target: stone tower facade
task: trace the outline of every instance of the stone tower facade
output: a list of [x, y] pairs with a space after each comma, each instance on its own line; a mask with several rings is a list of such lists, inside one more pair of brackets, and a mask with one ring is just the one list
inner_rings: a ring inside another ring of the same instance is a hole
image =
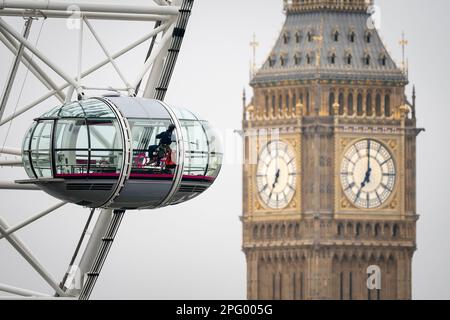
[[368, 11], [372, 1], [354, 0], [284, 0], [286, 19], [283, 29], [266, 62], [254, 75], [251, 84], [254, 94], [249, 104], [244, 103], [245, 163], [243, 167], [243, 248], [247, 263], [247, 293], [249, 299], [291, 299], [295, 300], [328, 299], [411, 299], [411, 264], [416, 245], [416, 137], [420, 131], [416, 127], [415, 93], [411, 102], [406, 98], [405, 89], [408, 81], [405, 68], [397, 66], [388, 53], [376, 29], [372, 28]]

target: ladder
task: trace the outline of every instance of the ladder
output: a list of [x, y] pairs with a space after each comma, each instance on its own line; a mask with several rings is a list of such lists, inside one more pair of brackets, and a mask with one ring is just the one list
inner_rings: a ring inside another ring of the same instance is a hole
[[116, 235], [126, 210], [114, 210], [113, 214], [108, 226], [99, 246], [94, 260], [89, 271], [87, 272], [86, 276], [86, 280], [83, 285], [79, 295], [79, 300], [88, 300], [96, 283], [111, 247]]
[[178, 18], [175, 27], [173, 31], [170, 45], [167, 56], [165, 60], [164, 66], [162, 70], [160, 79], [155, 89], [154, 97], [152, 98], [163, 101], [165, 97], [168, 88], [174, 69], [183, 40], [194, 2], [194, 0], [183, 0], [182, 4], [180, 8]]

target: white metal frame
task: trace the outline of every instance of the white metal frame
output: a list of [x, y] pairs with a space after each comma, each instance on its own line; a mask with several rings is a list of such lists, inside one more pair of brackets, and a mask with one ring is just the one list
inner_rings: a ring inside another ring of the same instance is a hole
[[[182, 38], [194, 0], [153, 0], [154, 4], [144, 5], [114, 4], [72, 0], [69, 7], [67, 2], [55, 0], [0, 0], [0, 41], [15, 57], [16, 64], [20, 64], [29, 70], [49, 91], [28, 104], [17, 108], [12, 114], [2, 115], [6, 107], [0, 109], [0, 127], [12, 121], [52, 97], [56, 98], [61, 102], [70, 101], [74, 98], [83, 99], [89, 90], [98, 90], [123, 92], [131, 97], [141, 94], [135, 90], [143, 82], [143, 97], [151, 98], [157, 97], [158, 86], [165, 85], [164, 92], [167, 88], [181, 43]], [[77, 60], [78, 69], [76, 75], [72, 75], [49, 58], [43, 51], [39, 49], [2, 17], [18, 17], [26, 19], [67, 19], [76, 17], [79, 21], [79, 50]], [[68, 298], [77, 298], [81, 291], [71, 287], [70, 279], [63, 283], [58, 282], [33, 254], [15, 233], [63, 207], [67, 203], [59, 202], [53, 206], [28, 218], [14, 226], [10, 226], [0, 215], [0, 241], [8, 241], [12, 246], [35, 270], [53, 290], [51, 294], [37, 292], [31, 289], [18, 288], [7, 284], [0, 284], [0, 292], [5, 292], [20, 297], [47, 298], [55, 297]], [[153, 29], [144, 36], [116, 52], [110, 52], [92, 24], [91, 20], [130, 21], [140, 21], [156, 23]], [[111, 210], [102, 210], [79, 260], [79, 272], [83, 275], [89, 271], [100, 247], [102, 238], [109, 229], [108, 225], [113, 214]], [[118, 58], [149, 41], [153, 42], [147, 59], [134, 79], [127, 79], [124, 73], [116, 62]], [[103, 52], [106, 58], [90, 68], [82, 70], [81, 62], [83, 54], [83, 32], [90, 32]], [[109, 87], [103, 83], [88, 87], [83, 84], [86, 77], [96, 72], [106, 65], [111, 65], [123, 83], [123, 87]], [[0, 168], [8, 166], [21, 166], [21, 149], [9, 146], [0, 146], [0, 154], [15, 157], [11, 159], [1, 159]], [[0, 181], [0, 190], [40, 190], [36, 185], [20, 184], [13, 181]], [[11, 72], [7, 81], [14, 83], [17, 72]], [[9, 99], [9, 92], [4, 92], [0, 100]], [[43, 64], [55, 74], [50, 74], [42, 68]], [[90, 219], [80, 242], [83, 241]], [[56, 74], [61, 81], [52, 80]], [[162, 100], [165, 95], [161, 93], [158, 97]], [[78, 247], [74, 257], [78, 254]]]

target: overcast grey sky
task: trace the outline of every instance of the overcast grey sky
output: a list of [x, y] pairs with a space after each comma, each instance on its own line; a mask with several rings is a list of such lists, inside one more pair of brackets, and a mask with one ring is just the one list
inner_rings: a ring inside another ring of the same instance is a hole
[[[125, 218], [94, 293], [93, 298], [182, 299], [242, 299], [246, 297], [245, 278], [246, 268], [241, 246], [241, 166], [236, 163], [225, 165], [219, 179], [211, 189], [200, 197], [186, 204], [154, 211], [130, 212]], [[378, 0], [381, 11], [381, 33], [394, 58], [399, 60], [402, 52], [398, 43], [403, 29], [409, 41], [407, 52], [410, 68], [410, 80], [417, 85], [419, 125], [428, 130], [418, 138], [418, 212], [421, 216], [418, 226], [418, 251], [415, 255], [413, 273], [413, 290], [415, 299], [450, 299], [450, 206], [448, 202], [450, 174], [448, 169], [449, 149], [448, 120], [450, 116], [446, 95], [449, 89], [450, 49], [446, 33], [450, 28], [448, 16], [450, 4], [447, 0]], [[249, 43], [255, 31], [260, 45], [257, 54], [258, 63], [264, 62], [283, 24], [282, 0], [196, 0], [193, 13], [166, 102], [184, 106], [202, 115], [218, 128], [229, 131], [240, 128], [242, 89], [248, 85], [251, 54]], [[45, 265], [59, 278], [63, 275], [87, 215], [87, 210], [69, 206], [19, 233]], [[46, 21], [38, 46], [60, 65], [75, 71], [76, 32], [67, 30], [64, 21]], [[47, 292], [47, 286], [5, 242], [0, 241], [0, 282]], [[11, 225], [52, 204], [56, 201], [40, 193], [30, 192], [0, 191], [0, 211]], [[140, 37], [152, 28], [152, 24], [94, 22], [111, 52]], [[5, 144], [9, 146], [19, 146], [24, 132], [34, 117], [58, 103], [54, 99], [15, 121]], [[127, 76], [135, 75], [145, 54], [147, 46], [142, 46], [135, 53], [120, 59], [120, 65], [125, 66]], [[25, 84], [19, 107], [46, 92], [30, 74]], [[104, 57], [92, 38], [86, 38], [88, 51], [82, 64], [88, 67]], [[12, 58], [9, 52], [0, 47], [0, 83], [4, 83]], [[14, 109], [25, 74], [21, 69], [6, 115]], [[26, 177], [21, 169], [0, 170], [0, 181]], [[114, 72], [109, 68], [90, 81], [110, 83]], [[40, 21], [35, 24], [30, 40], [35, 41], [41, 25]], [[6, 135], [8, 128], [3, 126], [0, 130], [1, 145]], [[18, 25], [18, 19], [7, 19], [11, 24]], [[225, 151], [234, 154], [233, 143]], [[131, 3], [145, 3], [150, 2], [136, 0]]]

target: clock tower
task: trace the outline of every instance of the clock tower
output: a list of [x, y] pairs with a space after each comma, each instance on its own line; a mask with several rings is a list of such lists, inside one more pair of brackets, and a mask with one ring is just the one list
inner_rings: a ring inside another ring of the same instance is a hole
[[369, 14], [372, 1], [362, 0], [345, 1], [339, 0], [284, 0], [285, 24], [278, 39], [264, 65], [256, 71], [251, 81], [254, 95], [249, 104], [244, 101], [243, 125], [245, 140], [243, 175], [243, 248], [247, 264], [247, 294], [249, 299], [279, 299], [300, 300], [323, 299], [411, 299], [411, 265], [416, 246], [416, 137], [420, 131], [416, 126], [415, 93], [409, 102], [404, 90], [408, 83], [406, 65], [397, 66], [390, 56], [373, 24]]

